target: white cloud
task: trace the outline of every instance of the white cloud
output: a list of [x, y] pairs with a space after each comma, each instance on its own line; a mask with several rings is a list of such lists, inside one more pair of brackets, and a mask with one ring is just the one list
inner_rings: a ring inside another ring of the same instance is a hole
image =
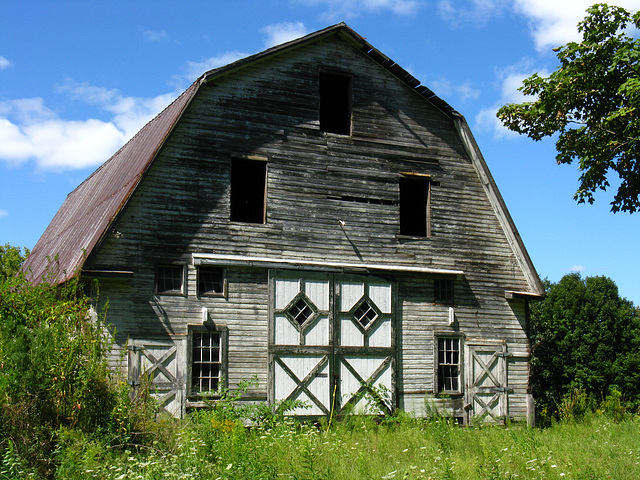
[[[482, 24], [492, 17], [503, 14], [506, 10], [512, 10], [517, 14], [522, 15], [528, 19], [535, 46], [538, 51], [547, 51], [555, 47], [563, 45], [570, 41], [580, 40], [577, 24], [585, 17], [587, 8], [599, 1], [595, 0], [447, 0], [439, 0], [437, 5], [440, 16], [454, 25], [463, 24]], [[637, 0], [613, 0], [608, 2], [601, 2], [623, 7], [629, 10], [636, 11], [640, 6]]]
[[324, 17], [330, 20], [334, 20], [338, 18], [351, 18], [358, 17], [362, 12], [373, 13], [384, 11], [390, 11], [397, 15], [403, 16], [410, 15], [416, 12], [420, 6], [421, 0], [297, 0], [301, 3], [313, 5], [324, 5], [328, 8]]
[[162, 109], [177, 95], [172, 93], [150, 98], [123, 97], [118, 91], [68, 81], [60, 90], [70, 94], [73, 99], [96, 105], [110, 114], [111, 118], [107, 121], [90, 118], [86, 120], [66, 120], [47, 107], [41, 98], [20, 99], [0, 102], [0, 160], [13, 164], [20, 164], [33, 159], [40, 169], [53, 170], [66, 170], [99, 165], [109, 157]]
[[[576, 41], [580, 39], [577, 24], [584, 19], [587, 8], [598, 2], [594, 0], [514, 0], [515, 11], [528, 17], [530, 21], [531, 30], [537, 51], [542, 51], [562, 45], [570, 41]], [[600, 2], [618, 6], [635, 11], [640, 7], [637, 0], [615, 0], [607, 2]]]
[[577, 273], [584, 272], [586, 269], [587, 271], [586, 267], [579, 265], [577, 266], [572, 266], [568, 271], [572, 273]]
[[297, 22], [293, 23], [291, 22], [286, 22], [282, 23], [269, 25], [261, 29], [261, 32], [268, 34], [265, 43], [265, 48], [269, 48], [295, 39], [303, 36], [309, 33], [302, 22]]
[[0, 56], [0, 70], [2, 70], [7, 68], [11, 66], [12, 64], [9, 60], [2, 56]]
[[7, 216], [8, 216], [8, 212], [4, 210], [1, 210], [0, 208], [0, 218]]

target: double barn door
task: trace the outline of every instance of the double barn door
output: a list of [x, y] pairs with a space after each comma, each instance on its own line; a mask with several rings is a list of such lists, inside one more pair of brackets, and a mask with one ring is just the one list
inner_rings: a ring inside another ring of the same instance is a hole
[[298, 400], [305, 402], [308, 408], [295, 410], [293, 414], [317, 416], [353, 410], [365, 413], [376, 413], [393, 409], [395, 402], [394, 370], [395, 366], [394, 287], [393, 282], [377, 277], [322, 273], [271, 271], [270, 276], [271, 300], [269, 352], [270, 364], [270, 398], [275, 401]]

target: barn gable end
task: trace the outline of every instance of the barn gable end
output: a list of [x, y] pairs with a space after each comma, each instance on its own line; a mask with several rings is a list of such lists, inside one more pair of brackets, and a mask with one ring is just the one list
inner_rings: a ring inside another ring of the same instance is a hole
[[[45, 256], [85, 248], [85, 255], [64, 261], [63, 270], [101, 279], [101, 297], [109, 300], [108, 320], [117, 327], [112, 365], [125, 371], [135, 386], [144, 370], [152, 375], [165, 408], [177, 416], [201, 404], [202, 393], [225, 382], [232, 387], [242, 380], [257, 377], [252, 400], [303, 399], [310, 407], [295, 413], [313, 416], [364, 408], [366, 392], [385, 392], [382, 411], [401, 408], [425, 415], [425, 405], [434, 405], [469, 423], [478, 416], [495, 421], [526, 417], [528, 370], [527, 303], [544, 292], [518, 233], [463, 117], [343, 23], [206, 73], [71, 195], [37, 245], [27, 266], [38, 272]], [[81, 206], [91, 192], [100, 192], [91, 206]]]

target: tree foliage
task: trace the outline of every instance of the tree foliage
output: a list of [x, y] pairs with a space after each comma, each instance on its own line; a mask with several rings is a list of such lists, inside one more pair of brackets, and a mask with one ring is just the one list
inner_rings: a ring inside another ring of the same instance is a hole
[[609, 177], [613, 171], [620, 177], [620, 184], [611, 204], [613, 212], [622, 211], [635, 212], [640, 208], [640, 40], [625, 33], [627, 26], [640, 28], [640, 11], [634, 14], [619, 7], [598, 4], [588, 9], [586, 18], [577, 26], [583, 37], [581, 43], [571, 42], [555, 50], [561, 66], [548, 77], [544, 78], [536, 74], [524, 80], [520, 89], [524, 94], [535, 97], [534, 101], [505, 105], [496, 114], [508, 129], [527, 135], [535, 141], [558, 133], [556, 161], [560, 164], [570, 164], [577, 159], [581, 174], [579, 187], [574, 197], [580, 203], [593, 203], [595, 190], [609, 188]]
[[16, 275], [29, 253], [27, 248], [16, 247], [6, 244], [4, 246], [0, 245], [0, 282], [4, 281]]
[[629, 301], [620, 297], [615, 283], [607, 277], [588, 277], [583, 279], [578, 273], [565, 275], [557, 284], [547, 284], [547, 296], [544, 301], [532, 307], [531, 316], [532, 370], [532, 390], [540, 409], [555, 410], [562, 398], [576, 390], [583, 392], [597, 402], [604, 401], [613, 385], [623, 393], [627, 402], [636, 407], [640, 404], [640, 311]]

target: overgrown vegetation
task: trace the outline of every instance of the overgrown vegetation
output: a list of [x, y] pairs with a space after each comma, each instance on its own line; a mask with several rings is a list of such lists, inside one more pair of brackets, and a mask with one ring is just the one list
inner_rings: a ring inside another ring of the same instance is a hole
[[[545, 429], [531, 429], [522, 425], [459, 427], [432, 408], [428, 419], [416, 419], [402, 412], [388, 410], [390, 391], [369, 386], [363, 402], [371, 415], [348, 415], [339, 419], [322, 419], [317, 423], [301, 423], [286, 416], [289, 411], [305, 407], [299, 402], [282, 402], [272, 405], [243, 403], [243, 396], [256, 380], [245, 381], [233, 389], [223, 388], [207, 401], [207, 407], [178, 420], [160, 414], [150, 382], [144, 382], [134, 393], [127, 384], [111, 377], [106, 361], [109, 343], [103, 316], [93, 311], [82, 286], [74, 280], [58, 288], [44, 283], [34, 286], [16, 272], [28, 252], [6, 245], [2, 250], [3, 269], [0, 284], [0, 479], [134, 479], [194, 478], [211, 479], [387, 479], [606, 478], [640, 478], [640, 435], [637, 392], [638, 312], [628, 301], [619, 299], [614, 284], [608, 278], [582, 279], [574, 275], [549, 288], [549, 298], [533, 312], [532, 334], [536, 344], [535, 388], [550, 388], [547, 396], [541, 395], [542, 406], [548, 405]], [[543, 368], [557, 369], [556, 376], [545, 374]]]
[[44, 282], [38, 285], [31, 285], [22, 274], [15, 275], [24, 257], [19, 249], [6, 246], [3, 250], [3, 278], [0, 285], [0, 449], [6, 469], [19, 467], [41, 476], [52, 476], [55, 466], [52, 461], [58, 430], [65, 428], [72, 428], [82, 432], [95, 432], [109, 428], [112, 420], [111, 413], [117, 398], [111, 384], [105, 355], [110, 346], [105, 333], [102, 315], [92, 313], [90, 300], [83, 292], [82, 286], [75, 280], [57, 288]]

